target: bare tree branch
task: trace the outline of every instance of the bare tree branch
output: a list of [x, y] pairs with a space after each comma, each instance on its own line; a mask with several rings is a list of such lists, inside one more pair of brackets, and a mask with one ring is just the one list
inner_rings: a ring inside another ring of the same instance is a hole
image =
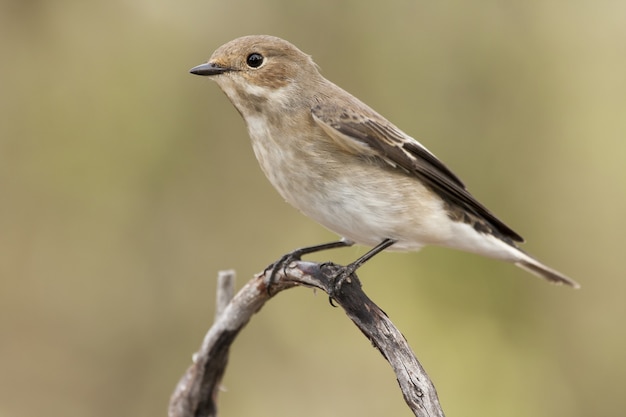
[[281, 291], [296, 286], [305, 286], [318, 288], [332, 295], [333, 300], [339, 305], [392, 366], [407, 404], [417, 417], [444, 417], [435, 388], [403, 336], [382, 310], [375, 305], [363, 292], [358, 277], [354, 273], [341, 287], [339, 291], [335, 291], [335, 275], [339, 267], [331, 263], [321, 264], [299, 261], [293, 263], [284, 270], [279, 270], [271, 287], [271, 296], [267, 289], [267, 278], [264, 272], [258, 275], [247, 283], [217, 316], [213, 325], [206, 335], [200, 349], [193, 357], [194, 361], [178, 384], [170, 400], [169, 417], [217, 417], [217, 395], [228, 357], [228, 351], [237, 334], [271, 297]]
[[216, 298], [216, 302], [215, 321], [220, 316], [230, 302], [233, 297], [234, 293], [235, 278], [236, 276], [234, 270], [226, 270], [224, 271], [219, 271], [218, 274]]

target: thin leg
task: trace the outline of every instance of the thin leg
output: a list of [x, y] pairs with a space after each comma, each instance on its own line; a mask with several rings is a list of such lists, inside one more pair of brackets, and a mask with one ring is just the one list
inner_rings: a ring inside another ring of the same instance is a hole
[[387, 238], [380, 243], [355, 261], [350, 264], [346, 267], [349, 271], [348, 275], [353, 273], [366, 262], [379, 253], [396, 243], [396, 240], [391, 239]]
[[283, 257], [290, 257], [294, 260], [300, 260], [300, 257], [304, 255], [322, 251], [337, 248], [354, 246], [354, 242], [346, 239], [340, 239], [342, 240], [317, 245], [300, 248], [293, 251]]
[[267, 267], [265, 271], [271, 270], [268, 282], [267, 290], [270, 294], [270, 286], [274, 283], [277, 272], [282, 268], [283, 270], [289, 266], [293, 262], [301, 259], [302, 256], [313, 253], [336, 248], [347, 247], [354, 245], [354, 242], [344, 238], [342, 240], [317, 245], [300, 248], [284, 255], [278, 261]]
[[340, 267], [335, 274], [334, 290], [329, 295], [329, 300], [332, 306], [333, 304], [332, 300], [334, 294], [338, 292], [345, 281], [360, 267], [366, 262], [379, 253], [396, 243], [396, 240], [387, 238], [362, 256], [350, 264], [344, 267]]

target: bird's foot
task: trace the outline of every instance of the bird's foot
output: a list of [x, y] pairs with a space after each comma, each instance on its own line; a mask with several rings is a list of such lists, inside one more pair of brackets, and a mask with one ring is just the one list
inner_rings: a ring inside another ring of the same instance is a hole
[[339, 293], [345, 283], [351, 284], [353, 282], [360, 286], [360, 282], [355, 272], [359, 265], [353, 263], [346, 266], [338, 265], [328, 261], [320, 266], [321, 271], [332, 281], [328, 289], [329, 302], [333, 307], [337, 307], [333, 301]]
[[265, 276], [269, 271], [270, 273], [269, 277], [266, 282], [268, 295], [272, 296], [271, 287], [275, 282], [278, 271], [282, 270], [284, 274], [286, 274], [286, 270], [292, 262], [300, 261], [302, 256], [313, 253], [330, 249], [352, 246], [355, 243], [347, 239], [340, 239], [342, 240], [312, 246], [304, 247], [295, 250], [282, 256], [278, 261], [268, 266], [264, 271]]
[[284, 255], [278, 260], [265, 268], [264, 273], [267, 277], [267, 273], [269, 272], [269, 276], [266, 280], [266, 286], [268, 295], [272, 297], [271, 286], [275, 283], [278, 272], [282, 270], [283, 274], [286, 274], [286, 270], [292, 262], [300, 261], [303, 254], [304, 254], [302, 249], [297, 249]]

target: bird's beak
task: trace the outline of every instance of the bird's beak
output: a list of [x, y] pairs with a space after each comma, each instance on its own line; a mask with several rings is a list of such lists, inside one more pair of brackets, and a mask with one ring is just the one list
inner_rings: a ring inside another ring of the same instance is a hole
[[229, 69], [221, 66], [212, 62], [208, 62], [194, 67], [189, 72], [196, 75], [205, 76], [211, 76], [221, 74], [228, 71]]

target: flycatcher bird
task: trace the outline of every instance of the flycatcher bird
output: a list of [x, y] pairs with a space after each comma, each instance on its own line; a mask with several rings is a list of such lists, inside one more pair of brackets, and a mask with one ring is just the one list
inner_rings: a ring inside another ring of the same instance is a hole
[[461, 250], [512, 263], [548, 281], [578, 287], [577, 283], [561, 273], [543, 264], [517, 247], [524, 239], [500, 220], [470, 194], [462, 181], [419, 142], [402, 131], [364, 103], [322, 76], [312, 58], [287, 41], [276, 37], [258, 35], [238, 38], [218, 48], [207, 62], [190, 69], [191, 74], [206, 76], [215, 81], [245, 120], [255, 155], [264, 173], [283, 198], [306, 215], [343, 237], [340, 241], [298, 249], [282, 259], [290, 262], [305, 254], [356, 243], [374, 248], [345, 268], [344, 274], [350, 274], [371, 257], [385, 249], [415, 252], [426, 245], [438, 245]]

